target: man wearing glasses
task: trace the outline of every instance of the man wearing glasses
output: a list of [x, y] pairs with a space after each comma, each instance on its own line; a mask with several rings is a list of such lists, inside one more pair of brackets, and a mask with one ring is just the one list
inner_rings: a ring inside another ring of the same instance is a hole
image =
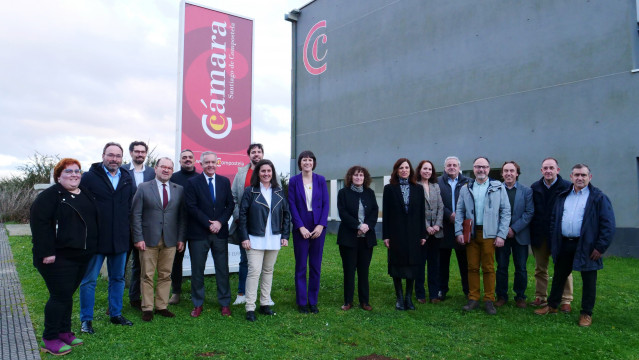
[[[129, 150], [131, 158], [131, 163], [121, 167], [126, 170], [134, 181], [133, 184], [133, 193], [137, 192], [137, 187], [142, 183], [155, 179], [155, 170], [151, 167], [146, 167], [145, 163], [148, 152], [148, 147], [146, 143], [142, 141], [133, 141], [129, 146]], [[141, 311], [141, 290], [140, 279], [141, 267], [138, 249], [133, 246], [133, 242], [131, 239], [130, 248], [127, 254], [127, 262], [132, 253], [132, 258], [131, 275], [129, 291], [129, 298], [131, 307]]]
[[88, 268], [80, 286], [81, 328], [82, 332], [93, 334], [94, 330], [92, 324], [95, 299], [95, 293], [96, 281], [102, 264], [106, 257], [109, 280], [108, 291], [110, 321], [114, 324], [130, 326], [134, 324], [121, 315], [125, 283], [124, 276], [126, 257], [129, 246], [130, 233], [129, 228], [129, 212], [133, 195], [133, 180], [128, 172], [119, 170], [122, 160], [123, 150], [120, 144], [113, 142], [109, 142], [104, 147], [102, 156], [103, 162], [93, 163], [88, 172], [84, 173], [80, 183], [89, 190], [95, 198], [100, 213], [99, 222], [100, 239], [97, 252], [89, 262]]
[[510, 223], [511, 213], [509, 201], [505, 187], [501, 182], [489, 179], [490, 164], [488, 159], [484, 157], [477, 157], [473, 164], [474, 180], [470, 180], [466, 186], [462, 187], [456, 208], [455, 229], [456, 239], [460, 244], [464, 244], [463, 225], [465, 219], [472, 219], [470, 242], [466, 246], [466, 250], [468, 266], [468, 281], [469, 287], [468, 302], [462, 309], [466, 311], [471, 311], [479, 307], [480, 296], [480, 283], [479, 270], [481, 265], [483, 277], [485, 310], [490, 315], [496, 315], [496, 310], [494, 306], [496, 277], [494, 265], [495, 261], [495, 247], [502, 247], [507, 236]]

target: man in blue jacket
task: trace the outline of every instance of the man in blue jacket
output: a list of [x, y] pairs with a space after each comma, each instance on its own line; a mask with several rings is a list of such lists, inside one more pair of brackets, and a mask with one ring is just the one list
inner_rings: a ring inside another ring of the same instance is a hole
[[125, 283], [124, 276], [126, 257], [129, 246], [129, 214], [133, 193], [133, 181], [127, 171], [121, 171], [120, 166], [122, 162], [123, 149], [118, 143], [110, 142], [104, 146], [102, 157], [103, 161], [92, 164], [89, 171], [82, 176], [81, 183], [86, 188], [95, 196], [99, 214], [99, 230], [98, 251], [89, 262], [87, 271], [80, 285], [81, 331], [86, 333], [93, 334], [94, 330], [92, 326], [96, 281], [101, 267], [106, 257], [109, 280], [108, 294], [111, 323], [130, 326], [134, 324], [121, 315]]
[[578, 164], [573, 167], [570, 175], [573, 185], [570, 189], [559, 194], [551, 218], [551, 232], [552, 254], [555, 265], [550, 295], [548, 299], [548, 305], [535, 311], [539, 315], [557, 313], [565, 281], [573, 270], [581, 272], [583, 285], [582, 306], [578, 324], [583, 327], [589, 327], [592, 322], [592, 312], [595, 304], [597, 271], [603, 268], [602, 254], [608, 249], [615, 232], [615, 219], [613, 209], [609, 199], [602, 191], [590, 184], [592, 177], [589, 167], [584, 164]]

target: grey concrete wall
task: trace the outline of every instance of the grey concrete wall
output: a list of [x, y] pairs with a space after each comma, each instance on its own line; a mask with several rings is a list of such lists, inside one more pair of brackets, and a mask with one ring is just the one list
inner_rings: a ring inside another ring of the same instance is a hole
[[[341, 178], [348, 167], [357, 163], [368, 167], [373, 176], [388, 175], [395, 160], [405, 155], [415, 164], [422, 159], [434, 160], [438, 172], [442, 170], [443, 159], [450, 154], [460, 156], [463, 169], [470, 170], [472, 159], [479, 155], [487, 156], [495, 168], [507, 160], [516, 160], [522, 167], [521, 182], [528, 185], [540, 177], [540, 161], [547, 156], [556, 156], [566, 178], [573, 163], [586, 162], [593, 171], [593, 183], [611, 197], [620, 230], [616, 240], [625, 244], [619, 252], [639, 244], [639, 181], [637, 171], [639, 155], [639, 75], [629, 72], [637, 66], [638, 36], [635, 0], [515, 2], [511, 1], [337, 0], [317, 0], [302, 8], [298, 23], [297, 106], [296, 154], [305, 149], [313, 149], [318, 159], [317, 172], [329, 178]], [[307, 73], [301, 60], [304, 41], [310, 28], [319, 20], [327, 20], [326, 71], [318, 76]]]

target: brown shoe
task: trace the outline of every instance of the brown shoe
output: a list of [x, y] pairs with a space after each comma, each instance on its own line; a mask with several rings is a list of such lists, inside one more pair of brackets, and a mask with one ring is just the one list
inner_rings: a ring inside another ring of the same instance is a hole
[[532, 302], [528, 304], [534, 307], [544, 307], [548, 305], [546, 300], [539, 297], [538, 297]]
[[341, 310], [346, 311], [350, 310], [351, 309], [353, 305], [350, 303], [346, 304], [345, 304], [341, 306]]
[[570, 313], [571, 311], [571, 305], [569, 304], [562, 304], [560, 307], [560, 311], [563, 313]]
[[363, 310], [368, 311], [372, 311], [372, 306], [371, 306], [368, 304], [360, 304], [360, 306]]
[[579, 322], [578, 323], [580, 327], [587, 327], [591, 326], [592, 322], [592, 319], [590, 315], [585, 314], [581, 314], [579, 318]]
[[417, 301], [421, 304], [425, 304], [427, 302], [425, 298], [418, 298]]
[[163, 309], [159, 310], [155, 310], [155, 314], [158, 314], [164, 317], [171, 318], [175, 317], [175, 314], [170, 311], [167, 309]]
[[548, 305], [534, 311], [535, 314], [540, 315], [554, 314], [558, 312], [558, 310], [557, 308], [553, 308]]
[[499, 298], [494, 304], [495, 307], [500, 307], [506, 304], [507, 300], [504, 298]]
[[229, 307], [230, 306], [222, 306], [221, 311], [221, 315], [223, 316], [230, 317], [231, 315], [231, 311]]
[[443, 301], [438, 298], [434, 298], [430, 300], [430, 303], [433, 304], [437, 304], [442, 302]]
[[525, 299], [517, 299], [516, 302], [516, 307], [521, 308], [526, 308], [527, 306]]
[[153, 312], [151, 311], [143, 311], [142, 314], [142, 320], [146, 322], [150, 322], [153, 318]]

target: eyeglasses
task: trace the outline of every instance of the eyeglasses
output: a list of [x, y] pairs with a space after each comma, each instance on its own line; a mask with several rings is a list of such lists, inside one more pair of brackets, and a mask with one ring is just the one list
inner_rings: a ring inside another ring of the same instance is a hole
[[62, 172], [69, 175], [72, 174], [80, 174], [83, 172], [79, 169], [64, 169]]
[[121, 159], [122, 157], [122, 155], [120, 154], [116, 154], [108, 153], [110, 154], [106, 154], [104, 155], [108, 158], [112, 158]]
[[489, 169], [489, 166], [474, 165], [473, 167], [476, 169]]
[[159, 166], [159, 168], [163, 169], [161, 170], [173, 171], [173, 168], [168, 166]]

